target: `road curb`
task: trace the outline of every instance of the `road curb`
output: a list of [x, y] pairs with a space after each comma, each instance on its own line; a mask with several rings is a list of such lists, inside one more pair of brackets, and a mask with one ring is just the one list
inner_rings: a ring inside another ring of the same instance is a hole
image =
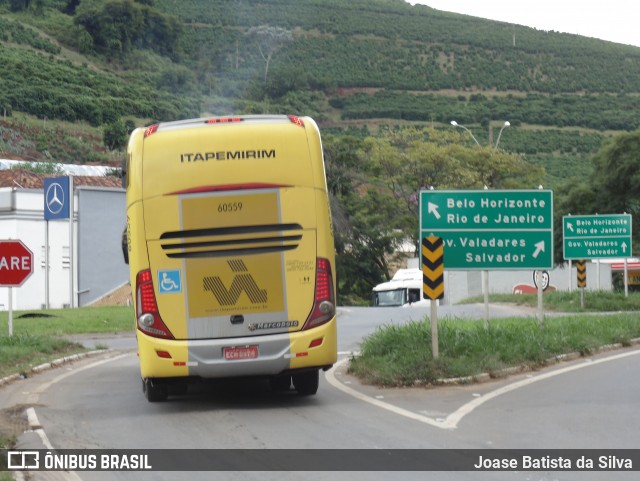
[[[432, 385], [457, 385], [486, 382], [492, 379], [499, 379], [510, 375], [532, 370], [531, 366], [524, 365], [514, 366], [490, 373], [481, 373], [476, 375], [452, 378], [444, 378], [436, 380]], [[601, 353], [639, 345], [640, 345], [640, 338], [630, 339], [629, 344], [617, 343], [602, 346], [594, 349], [589, 354], [585, 355], [579, 352], [575, 352], [557, 355], [544, 361], [543, 367], [563, 362], [567, 362]], [[422, 381], [416, 380], [414, 386], [425, 384]]]
[[72, 362], [102, 354], [113, 352], [115, 349], [103, 349], [99, 350], [95, 350], [84, 352], [62, 357], [55, 360], [32, 367], [25, 373], [18, 373], [7, 376], [0, 379], [0, 388], [14, 381], [24, 379], [30, 374], [37, 374], [47, 370], [59, 367]]

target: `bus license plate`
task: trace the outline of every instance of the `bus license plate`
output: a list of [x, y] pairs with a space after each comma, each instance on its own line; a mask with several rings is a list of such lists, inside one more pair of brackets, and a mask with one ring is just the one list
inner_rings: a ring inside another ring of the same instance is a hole
[[258, 356], [258, 346], [245, 346], [243, 347], [228, 347], [223, 349], [224, 359], [227, 360], [233, 360], [256, 359]]

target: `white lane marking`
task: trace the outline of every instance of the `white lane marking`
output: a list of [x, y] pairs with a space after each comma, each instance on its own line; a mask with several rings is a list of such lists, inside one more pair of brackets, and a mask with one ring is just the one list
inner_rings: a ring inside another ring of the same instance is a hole
[[330, 370], [325, 373], [325, 377], [330, 384], [340, 390], [358, 399], [399, 415], [442, 429], [456, 429], [459, 423], [464, 417], [483, 404], [497, 397], [537, 382], [580, 369], [640, 354], [640, 350], [635, 350], [594, 360], [588, 358], [582, 363], [558, 369], [524, 379], [494, 390], [465, 404], [444, 419], [440, 418], [436, 419], [407, 410], [368, 396], [350, 387], [346, 386], [336, 379], [334, 373], [335, 369], [347, 362], [348, 358], [341, 360]]
[[[70, 371], [58, 376], [51, 381], [41, 384], [34, 392], [30, 393], [29, 398], [30, 400], [34, 395], [37, 400], [41, 394], [54, 384], [72, 375], [127, 356], [132, 354], [128, 353], [95, 362], [90, 364]], [[55, 450], [49, 439], [45, 431], [42, 427], [36, 413], [35, 408], [31, 407], [26, 410], [29, 425], [32, 429], [39, 437], [46, 448], [50, 450]], [[74, 471], [59, 472], [59, 475], [67, 481], [82, 481], [82, 478]]]
[[45, 432], [42, 428], [37, 416], [34, 407], [26, 408], [27, 419], [32, 432], [36, 433], [45, 447], [46, 449], [53, 450], [53, 446]]
[[374, 405], [399, 415], [437, 427], [442, 427], [440, 423], [433, 419], [393, 405], [374, 398], [372, 398], [356, 390], [341, 383], [335, 378], [334, 371], [340, 366], [347, 362], [350, 359], [346, 358], [333, 365], [334, 367], [325, 373], [325, 377], [330, 384], [345, 393], [360, 400]]
[[513, 383], [486, 394], [469, 402], [447, 417], [447, 422], [451, 424], [452, 428], [455, 428], [462, 418], [484, 403], [501, 395], [532, 384], [547, 379], [570, 372], [612, 361], [640, 354], [640, 350], [635, 350], [594, 360], [590, 358], [581, 363], [551, 371]]

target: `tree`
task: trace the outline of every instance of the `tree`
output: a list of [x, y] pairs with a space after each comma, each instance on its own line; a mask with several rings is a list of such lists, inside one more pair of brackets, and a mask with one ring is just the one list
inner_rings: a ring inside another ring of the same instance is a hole
[[556, 189], [554, 200], [554, 262], [561, 265], [564, 261], [563, 252], [564, 247], [563, 230], [563, 216], [568, 215], [588, 215], [597, 212], [598, 199], [599, 195], [591, 184], [584, 180], [576, 179], [572, 179]]
[[117, 54], [119, 55], [130, 49], [134, 38], [141, 32], [144, 22], [141, 6], [129, 1], [111, 1], [87, 8], [77, 14], [75, 18], [76, 23], [83, 26], [92, 37], [95, 46], [110, 55]]
[[451, 134], [430, 129], [404, 129], [387, 132], [382, 138], [366, 138], [364, 146], [367, 170], [372, 176], [377, 185], [383, 186], [389, 195], [398, 201], [402, 207], [389, 222], [389, 226], [402, 231], [417, 247], [419, 241], [417, 237], [418, 195], [420, 190], [432, 187], [436, 189], [480, 189], [485, 187], [495, 189], [518, 188], [532, 188], [540, 184], [543, 178], [543, 170], [528, 163], [520, 156], [491, 148], [475, 146], [466, 147], [460, 143], [460, 134]]
[[93, 39], [93, 43], [97, 49], [101, 50], [110, 55], [120, 55], [129, 51], [134, 47], [151, 49], [162, 55], [174, 55], [181, 31], [181, 24], [175, 17], [163, 14], [154, 8], [147, 5], [126, 0], [111, 0], [103, 3], [91, 4], [84, 8], [80, 5], [74, 20], [76, 24], [83, 26]]
[[259, 51], [265, 63], [264, 82], [267, 82], [269, 66], [274, 53], [293, 41], [293, 36], [290, 31], [279, 27], [273, 27], [266, 25], [255, 27], [251, 27], [246, 34], [257, 41]]
[[368, 298], [373, 286], [389, 278], [389, 264], [394, 258], [403, 237], [402, 233], [389, 228], [389, 222], [397, 213], [397, 201], [379, 189], [370, 186], [362, 188], [360, 192], [352, 192], [341, 198], [341, 206], [345, 213], [346, 222], [334, 224], [337, 258], [338, 292], [342, 298]]
[[76, 12], [77, 7], [80, 5], [81, 0], [67, 0], [67, 3], [63, 11], [63, 13], [70, 15], [74, 15]]
[[624, 133], [616, 136], [605, 144], [593, 159], [594, 170], [593, 175], [593, 184], [606, 195], [602, 200], [603, 207], [610, 213], [632, 212], [640, 215], [640, 130], [630, 133]]
[[388, 218], [394, 216], [387, 209], [395, 210], [395, 204], [392, 199], [383, 199], [384, 193], [371, 187], [361, 168], [363, 162], [361, 157], [363, 140], [356, 137], [343, 135], [338, 137], [326, 136], [324, 142], [325, 156], [325, 164], [335, 239], [339, 302], [344, 303], [350, 300], [368, 298], [372, 287], [388, 278], [389, 267], [388, 260], [394, 253], [397, 233], [387, 229]]
[[432, 129], [405, 128], [390, 130], [377, 137], [358, 138], [349, 136], [325, 137], [325, 159], [328, 187], [330, 193], [336, 245], [339, 292], [342, 298], [356, 297], [368, 298], [373, 286], [390, 278], [390, 267], [397, 259], [398, 253], [409, 240], [418, 249], [419, 190], [431, 187], [438, 189], [482, 189], [485, 185], [490, 188], [532, 188], [542, 182], [544, 171], [528, 163], [520, 156], [487, 147], [464, 147], [460, 134]]
[[28, 9], [31, 3], [31, 0], [11, 0], [10, 3], [10, 7], [12, 12], [17, 12], [21, 11], [26, 10]]
[[[631, 213], [634, 225], [640, 220], [640, 130], [635, 132], [619, 134], [605, 143], [592, 159], [593, 171], [589, 179], [571, 179], [557, 189], [554, 204], [554, 220], [556, 262], [562, 262], [562, 217], [569, 214], [575, 215], [616, 214]], [[634, 255], [640, 251], [640, 236], [637, 229], [634, 229]]]
[[129, 132], [125, 123], [120, 118], [104, 126], [103, 135], [103, 144], [110, 150], [122, 150], [126, 145]]
[[[593, 171], [589, 184], [580, 188], [567, 189], [563, 200], [571, 210], [565, 210], [574, 214], [618, 214], [627, 213], [631, 214], [635, 226], [640, 219], [640, 130], [633, 132], [620, 134], [607, 141], [592, 159]], [[640, 251], [640, 237], [638, 229], [634, 229], [634, 255]]]
[[335, 197], [348, 195], [352, 193], [358, 184], [361, 184], [365, 181], [362, 175], [359, 181], [357, 172], [360, 159], [357, 154], [362, 148], [363, 139], [352, 136], [343, 135], [341, 136], [326, 136], [324, 140], [324, 158], [329, 194]]

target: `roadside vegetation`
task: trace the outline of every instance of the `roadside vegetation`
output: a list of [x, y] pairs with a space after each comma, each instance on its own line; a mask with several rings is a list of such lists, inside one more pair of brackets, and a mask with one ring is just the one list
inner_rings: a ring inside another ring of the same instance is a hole
[[8, 336], [8, 312], [0, 312], [0, 378], [17, 373], [27, 376], [33, 367], [54, 359], [86, 351], [81, 345], [69, 339], [73, 336], [87, 334], [114, 334], [134, 331], [132, 307], [90, 307], [75, 309], [58, 309], [31, 311], [15, 311], [13, 318], [13, 336]]
[[[351, 359], [349, 371], [364, 382], [385, 386], [405, 386], [435, 384], [450, 378], [471, 378], [486, 373], [494, 377], [502, 376], [505, 369], [516, 367], [533, 370], [544, 366], [563, 355], [577, 353], [584, 356], [592, 354], [604, 346], [613, 344], [630, 345], [633, 339], [640, 338], [640, 321], [636, 312], [620, 312], [637, 310], [640, 297], [637, 293], [625, 298], [623, 294], [598, 292], [588, 294], [593, 309], [609, 313], [546, 316], [543, 325], [539, 326], [536, 317], [497, 319], [491, 320], [487, 330], [482, 320], [444, 319], [439, 322], [439, 357], [434, 361], [431, 348], [431, 332], [429, 319], [400, 326], [392, 325], [383, 327], [364, 340], [360, 354]], [[545, 298], [545, 308], [566, 312], [578, 312], [580, 303], [575, 293], [549, 293]], [[508, 302], [536, 306], [536, 296], [491, 296], [491, 302]], [[478, 298], [470, 302], [481, 302]]]
[[[616, 291], [592, 291], [586, 290], [584, 296], [584, 308], [581, 308], [580, 293], [577, 289], [571, 292], [565, 291], [558, 291], [548, 292], [543, 295], [544, 310], [559, 312], [617, 312], [640, 311], [640, 292], [630, 292], [626, 298], [624, 292]], [[537, 307], [538, 299], [536, 294], [489, 294], [489, 303], [506, 303], [526, 306]], [[481, 303], [485, 302], [483, 295], [462, 300], [462, 304]]]

